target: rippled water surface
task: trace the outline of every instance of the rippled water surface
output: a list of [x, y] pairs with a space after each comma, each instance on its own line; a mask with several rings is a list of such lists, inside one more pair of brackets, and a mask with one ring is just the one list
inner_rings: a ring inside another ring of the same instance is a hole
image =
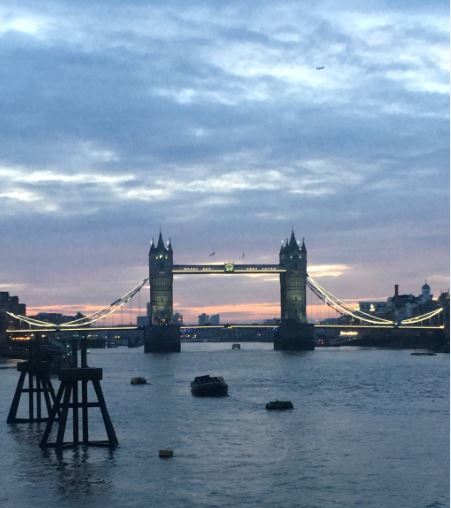
[[[449, 355], [411, 356], [409, 351], [348, 348], [322, 349], [305, 353], [274, 352], [271, 344], [243, 344], [241, 351], [231, 351], [231, 343], [209, 344], [184, 344], [182, 354], [162, 355], [144, 354], [142, 349], [94, 350], [89, 356], [90, 365], [104, 368], [103, 391], [121, 446], [114, 451], [98, 448], [65, 450], [60, 457], [52, 450], [43, 452], [37, 445], [44, 426], [32, 425], [7, 425], [5, 421], [18, 376], [12, 361], [0, 360], [0, 507], [75, 507], [303, 507], [316, 508], [339, 507], [436, 508], [449, 506]], [[230, 397], [219, 399], [200, 399], [191, 396], [189, 385], [194, 376], [208, 373], [223, 375], [229, 386]], [[278, 398], [291, 400], [296, 409], [286, 412], [266, 412], [264, 403]], [[148, 377], [152, 385], [131, 386], [130, 378], [137, 375]], [[172, 447], [176, 454], [169, 460], [158, 459], [158, 449]], [[102, 430], [93, 423], [93, 433]]]

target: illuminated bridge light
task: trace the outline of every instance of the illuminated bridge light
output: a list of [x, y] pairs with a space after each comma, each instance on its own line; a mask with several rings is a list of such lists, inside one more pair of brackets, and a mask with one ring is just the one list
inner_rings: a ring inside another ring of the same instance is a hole
[[30, 341], [33, 338], [30, 336], [15, 336], [10, 338], [12, 339], [10, 340], [22, 342]]
[[358, 332], [356, 331], [348, 330], [350, 331], [341, 330], [340, 332], [340, 336], [349, 337], [353, 337], [358, 336]]

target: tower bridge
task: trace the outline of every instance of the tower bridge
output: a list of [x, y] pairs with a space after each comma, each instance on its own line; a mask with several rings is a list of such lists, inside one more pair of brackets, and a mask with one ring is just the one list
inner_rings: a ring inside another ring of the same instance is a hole
[[156, 246], [152, 241], [149, 253], [150, 313], [150, 325], [145, 341], [146, 351], [180, 351], [180, 327], [173, 323], [173, 286], [174, 274], [191, 275], [223, 274], [229, 276], [236, 274], [244, 275], [255, 274], [279, 274], [280, 282], [281, 320], [274, 343], [275, 349], [310, 350], [314, 348], [313, 325], [307, 322], [306, 303], [307, 277], [307, 250], [303, 239], [302, 246], [296, 239], [294, 231], [291, 231], [291, 237], [280, 247], [278, 264], [237, 264], [230, 262], [219, 264], [173, 264], [173, 249], [170, 241], [165, 245], [161, 231]]
[[[98, 326], [102, 320], [116, 312], [133, 299], [150, 282], [150, 303], [148, 313], [150, 325], [144, 328], [146, 352], [173, 351], [180, 351], [181, 327], [174, 322], [173, 305], [174, 275], [222, 275], [229, 277], [233, 275], [278, 274], [280, 282], [280, 322], [275, 328], [274, 348], [281, 350], [310, 350], [314, 348], [313, 326], [321, 328], [350, 328], [370, 330], [441, 330], [445, 328], [444, 308], [438, 305], [423, 314], [407, 318], [400, 321], [383, 318], [375, 314], [357, 310], [322, 286], [307, 273], [307, 250], [304, 240], [299, 244], [293, 230], [290, 237], [280, 247], [278, 264], [249, 264], [228, 262], [220, 264], [209, 263], [197, 264], [175, 264], [173, 248], [170, 241], [165, 244], [161, 231], [156, 244], [152, 241], [149, 253], [149, 275], [127, 293], [104, 308], [89, 315], [59, 324], [9, 312], [7, 314], [19, 322], [19, 326], [6, 331], [12, 336], [27, 334], [52, 332], [81, 333], [115, 329], [119, 327]], [[311, 290], [319, 299], [339, 314], [350, 318], [350, 323], [330, 325], [325, 324], [313, 325], [307, 321], [307, 288]], [[226, 327], [248, 327], [254, 325], [236, 325], [229, 323]], [[138, 327], [128, 326], [122, 329], [135, 329]], [[23, 324], [28, 325], [28, 329], [23, 329]]]

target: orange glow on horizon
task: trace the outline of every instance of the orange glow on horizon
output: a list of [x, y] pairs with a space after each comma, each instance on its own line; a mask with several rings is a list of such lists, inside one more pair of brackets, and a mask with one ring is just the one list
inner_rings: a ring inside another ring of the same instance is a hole
[[[246, 322], [260, 322], [266, 319], [280, 318], [280, 301], [274, 302], [257, 302], [242, 304], [230, 304], [206, 306], [198, 306], [188, 307], [180, 305], [176, 305], [174, 311], [184, 315], [184, 323], [197, 323], [198, 317], [201, 313], [212, 314], [220, 314], [222, 322], [231, 322], [235, 323]], [[337, 313], [323, 304], [320, 303], [316, 304], [307, 304], [307, 313], [309, 320], [320, 320], [332, 317], [338, 317]]]
[[[198, 317], [201, 313], [212, 314], [221, 314], [221, 322], [261, 322], [266, 319], [280, 318], [280, 301], [254, 302], [235, 304], [229, 304], [188, 306], [175, 302], [173, 311], [182, 314], [185, 323], [197, 323]], [[56, 313], [73, 316], [79, 312], [85, 315], [91, 314], [105, 307], [101, 305], [88, 305], [66, 304], [60, 305], [53, 304], [46, 306], [31, 306], [27, 308], [27, 315], [32, 316], [41, 312]], [[127, 305], [99, 323], [116, 324], [135, 324], [137, 317], [146, 315], [146, 304], [140, 307]], [[307, 304], [307, 314], [310, 320], [320, 320], [331, 317], [338, 317], [335, 312], [323, 304], [319, 303]]]

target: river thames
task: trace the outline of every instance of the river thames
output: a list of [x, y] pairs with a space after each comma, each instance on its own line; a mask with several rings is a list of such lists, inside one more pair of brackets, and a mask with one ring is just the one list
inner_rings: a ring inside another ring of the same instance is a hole
[[[143, 355], [143, 350], [122, 348], [92, 351], [88, 357], [90, 365], [104, 368], [103, 390], [120, 444], [114, 451], [100, 448], [66, 449], [59, 458], [54, 450], [41, 451], [38, 444], [44, 425], [6, 425], [6, 417], [18, 377], [14, 360], [0, 360], [0, 430], [1, 434], [0, 505], [5, 508], [102, 507], [279, 507], [325, 508], [332, 507], [437, 508], [449, 506], [449, 355], [411, 356], [411, 351], [352, 348], [318, 348], [315, 352], [296, 353], [274, 352], [271, 344], [243, 343], [241, 351], [232, 351], [230, 343], [182, 344], [182, 354]], [[201, 374], [223, 375], [229, 386], [229, 397], [216, 399], [192, 397], [189, 381]], [[295, 410], [283, 412], [267, 412], [264, 403], [275, 399], [292, 400]], [[158, 450], [165, 447], [174, 448], [174, 457], [166, 460], [158, 458]], [[151, 385], [131, 386], [131, 376], [145, 376]]]

